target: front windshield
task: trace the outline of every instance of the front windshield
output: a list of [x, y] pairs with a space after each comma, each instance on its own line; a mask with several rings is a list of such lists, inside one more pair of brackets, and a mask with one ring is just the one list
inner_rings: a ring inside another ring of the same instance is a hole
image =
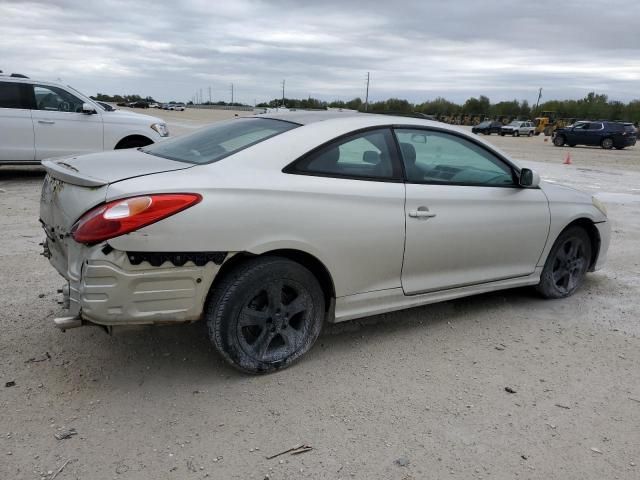
[[518, 121], [513, 121], [509, 124], [512, 126], [520, 126], [520, 123], [522, 122]]
[[239, 118], [221, 122], [215, 124], [188, 135], [158, 143], [144, 148], [143, 152], [169, 159], [194, 164], [202, 164], [215, 162], [241, 150], [299, 126], [294, 123], [266, 118], [250, 118]]

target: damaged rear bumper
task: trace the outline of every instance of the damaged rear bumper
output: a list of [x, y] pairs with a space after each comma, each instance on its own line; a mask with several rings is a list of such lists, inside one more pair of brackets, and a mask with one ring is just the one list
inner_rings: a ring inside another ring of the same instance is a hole
[[[70, 257], [66, 278], [69, 283], [59, 292], [63, 294], [64, 315], [53, 320], [56, 326], [64, 330], [89, 323], [105, 326], [163, 324], [193, 322], [201, 318], [209, 289], [226, 255], [220, 252], [206, 252], [195, 258], [189, 258], [181, 265], [172, 264], [173, 254], [160, 254], [163, 258], [162, 264], [155, 260], [159, 254], [151, 258], [140, 259], [139, 255], [132, 260], [131, 254], [102, 246], [84, 247], [82, 258]], [[206, 262], [201, 261], [204, 255]]]

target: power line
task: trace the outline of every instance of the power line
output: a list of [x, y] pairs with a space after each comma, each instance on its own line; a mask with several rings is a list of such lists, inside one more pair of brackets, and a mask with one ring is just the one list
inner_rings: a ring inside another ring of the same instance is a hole
[[285, 107], [285, 81], [283, 78], [282, 83], [282, 107]]
[[365, 107], [365, 113], [368, 109], [368, 98], [369, 92], [370, 76], [370, 72], [367, 72], [366, 85]]

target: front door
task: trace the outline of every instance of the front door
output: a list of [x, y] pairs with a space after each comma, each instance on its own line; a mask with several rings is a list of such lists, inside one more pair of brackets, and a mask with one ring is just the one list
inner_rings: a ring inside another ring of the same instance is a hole
[[10, 82], [0, 81], [0, 161], [20, 162], [34, 161], [34, 134], [32, 122], [29, 85], [17, 82]]
[[542, 190], [535, 188], [530, 189], [517, 186], [512, 167], [484, 147], [460, 136], [439, 131], [414, 129], [396, 129], [395, 133], [400, 146], [407, 177], [406, 194], [406, 236], [402, 275], [402, 286], [406, 294], [414, 294], [489, 282], [526, 275], [533, 273], [546, 241], [550, 220], [548, 202]]
[[82, 113], [83, 100], [61, 88], [52, 86], [34, 85], [35, 108], [32, 112], [35, 140], [36, 160], [73, 154], [84, 154], [103, 150], [103, 125], [101, 113], [89, 114]]

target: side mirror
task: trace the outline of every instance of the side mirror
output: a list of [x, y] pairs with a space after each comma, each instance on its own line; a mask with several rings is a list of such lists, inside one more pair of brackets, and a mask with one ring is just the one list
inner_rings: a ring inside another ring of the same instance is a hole
[[82, 108], [82, 113], [87, 114], [95, 114], [96, 112], [95, 108], [90, 104], [88, 103], [83, 103]]
[[534, 188], [538, 187], [540, 182], [540, 178], [539, 174], [535, 171], [531, 169], [527, 168], [522, 168], [520, 172], [519, 183], [520, 186], [526, 188]]

